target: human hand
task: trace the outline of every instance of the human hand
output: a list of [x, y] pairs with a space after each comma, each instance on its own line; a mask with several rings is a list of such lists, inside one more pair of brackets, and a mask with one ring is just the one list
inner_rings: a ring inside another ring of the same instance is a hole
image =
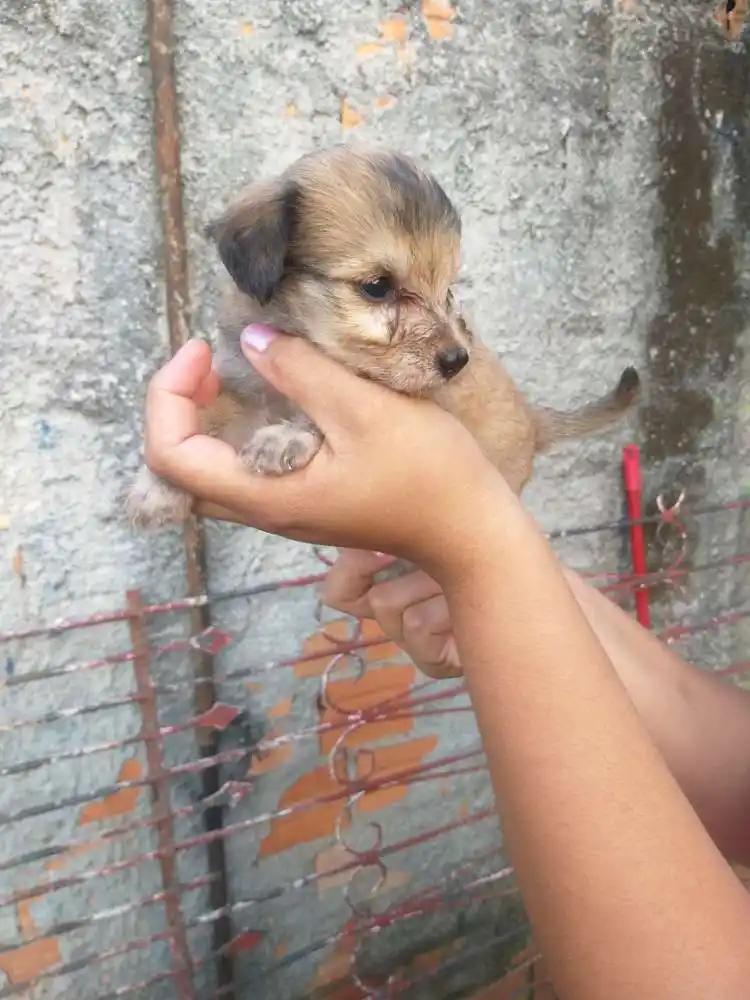
[[497, 517], [498, 491], [511, 492], [485, 458], [473, 437], [456, 419], [431, 402], [409, 398], [359, 378], [300, 339], [266, 334], [261, 350], [244, 345], [248, 359], [268, 382], [301, 407], [326, 436], [321, 450], [307, 467], [283, 476], [250, 475], [231, 446], [198, 432], [198, 407], [211, 402], [220, 390], [207, 343], [191, 341], [153, 377], [147, 394], [145, 460], [151, 471], [201, 500], [198, 512], [251, 525], [266, 531], [307, 542], [387, 551], [435, 570], [464, 564], [482, 553], [482, 524]]
[[448, 604], [439, 584], [423, 571], [415, 571], [391, 581], [373, 585], [373, 575], [387, 564], [392, 558], [372, 552], [344, 549], [328, 572], [322, 588], [322, 597], [325, 604], [334, 609], [359, 618], [374, 619], [387, 636], [403, 648], [418, 668], [431, 677], [440, 678], [461, 676], [462, 672], [452, 628]]

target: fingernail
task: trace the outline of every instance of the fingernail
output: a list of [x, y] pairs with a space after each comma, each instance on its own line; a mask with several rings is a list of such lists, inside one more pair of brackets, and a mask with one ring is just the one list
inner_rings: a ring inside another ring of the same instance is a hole
[[243, 330], [241, 336], [241, 341], [243, 346], [260, 353], [264, 352], [277, 336], [277, 332], [272, 327], [260, 324], [252, 324]]
[[382, 552], [376, 551], [372, 552], [376, 557], [383, 558], [387, 557], [387, 554]]

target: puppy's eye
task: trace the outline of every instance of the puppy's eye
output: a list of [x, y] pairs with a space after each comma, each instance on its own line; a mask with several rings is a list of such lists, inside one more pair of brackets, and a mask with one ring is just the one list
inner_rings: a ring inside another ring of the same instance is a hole
[[383, 301], [393, 294], [394, 288], [392, 281], [387, 276], [379, 276], [381, 277], [364, 282], [360, 285], [360, 289], [365, 297], [374, 301]]

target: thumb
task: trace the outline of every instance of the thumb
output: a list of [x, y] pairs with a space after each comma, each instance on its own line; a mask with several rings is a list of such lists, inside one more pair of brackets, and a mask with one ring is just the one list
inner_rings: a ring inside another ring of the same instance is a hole
[[252, 325], [243, 330], [241, 343], [244, 355], [259, 373], [282, 394], [297, 404], [318, 427], [325, 432], [335, 425], [343, 425], [350, 429], [355, 426], [364, 426], [371, 408], [380, 404], [384, 395], [390, 391], [359, 377], [339, 363], [326, 356], [317, 348], [302, 338], [283, 334], [268, 326]]

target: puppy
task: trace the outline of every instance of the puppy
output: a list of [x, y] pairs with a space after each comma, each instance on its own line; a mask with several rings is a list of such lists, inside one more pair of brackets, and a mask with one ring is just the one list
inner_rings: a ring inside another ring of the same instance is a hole
[[[407, 395], [431, 398], [462, 421], [515, 492], [520, 494], [531, 474], [535, 455], [558, 442], [609, 428], [631, 408], [639, 393], [639, 377], [633, 368], [625, 369], [615, 389], [580, 409], [564, 413], [529, 404], [499, 361], [468, 326], [451, 289], [458, 275], [461, 223], [456, 209], [435, 178], [400, 153], [346, 146], [305, 155], [276, 179], [250, 186], [207, 231], [230, 277], [221, 302], [215, 364], [223, 386], [218, 400], [201, 412], [202, 430], [233, 445], [253, 474], [284, 475], [305, 467], [319, 450], [323, 437], [309, 419], [257, 375], [240, 350], [240, 333], [249, 323], [264, 323], [308, 340], [357, 373]], [[127, 514], [136, 525], [143, 527], [180, 523], [189, 513], [192, 499], [142, 468], [127, 501]]]

